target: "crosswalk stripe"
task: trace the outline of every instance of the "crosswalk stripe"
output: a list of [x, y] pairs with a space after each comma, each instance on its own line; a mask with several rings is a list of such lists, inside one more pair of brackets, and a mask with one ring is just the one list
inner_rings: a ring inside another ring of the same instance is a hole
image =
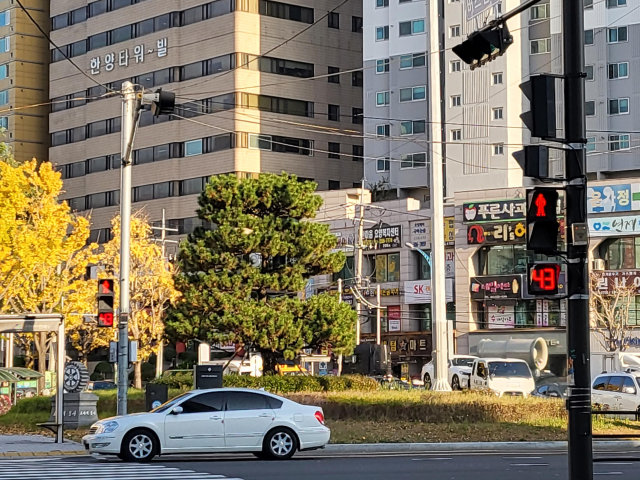
[[0, 480], [40, 480], [44, 478], [52, 480], [190, 480], [242, 480], [235, 478], [228, 478], [222, 475], [203, 473], [155, 464], [106, 463], [97, 461], [80, 461], [76, 462], [63, 459], [47, 459], [46, 466], [42, 464], [42, 459], [27, 459], [0, 460]]

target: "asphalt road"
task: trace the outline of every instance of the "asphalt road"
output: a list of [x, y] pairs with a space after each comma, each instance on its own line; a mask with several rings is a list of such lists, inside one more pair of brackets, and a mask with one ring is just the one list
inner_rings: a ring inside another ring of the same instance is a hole
[[[89, 457], [65, 458], [0, 460], [0, 480], [175, 480], [373, 480], [520, 480], [553, 479], [568, 480], [566, 455], [553, 453], [485, 454], [452, 454], [418, 454], [406, 455], [388, 454], [313, 456], [300, 456], [290, 461], [280, 462], [261, 461], [249, 456], [203, 457], [163, 457], [147, 465], [125, 464], [116, 459], [96, 459]], [[630, 455], [617, 455], [595, 465], [595, 478], [638, 478], [639, 462], [623, 460]]]

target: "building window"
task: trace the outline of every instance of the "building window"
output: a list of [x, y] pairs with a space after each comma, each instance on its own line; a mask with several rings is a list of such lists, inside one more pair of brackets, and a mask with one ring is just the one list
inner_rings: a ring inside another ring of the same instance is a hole
[[399, 91], [399, 101], [404, 102], [421, 101], [426, 100], [426, 86], [415, 86], [417, 87], [401, 88]]
[[197, 139], [199, 140], [188, 141], [184, 143], [184, 149], [186, 157], [190, 156], [201, 155], [203, 151], [202, 139]]
[[460, 129], [454, 129], [456, 130], [451, 130], [451, 140], [454, 141], [460, 141], [462, 136], [461, 131]]
[[426, 53], [422, 52], [423, 53], [419, 53], [407, 55], [402, 55], [400, 58], [400, 70], [415, 68], [420, 67], [424, 67], [426, 64]]
[[330, 12], [328, 15], [328, 28], [339, 29], [339, 13], [335, 12]]
[[612, 240], [606, 247], [606, 259], [607, 269], [612, 270], [631, 269], [640, 268], [640, 237], [625, 237]]
[[628, 27], [624, 26], [625, 27], [616, 27], [607, 29], [608, 33], [608, 43], [619, 43], [628, 41]]
[[9, 9], [4, 11], [0, 12], [0, 26], [8, 26], [10, 23], [10, 13]]
[[330, 153], [328, 154], [328, 158], [335, 159], [340, 159], [340, 143], [330, 142], [328, 142], [328, 150]]
[[9, 117], [3, 116], [1, 117], [0, 118], [0, 128], [7, 130], [9, 125], [8, 118]]
[[335, 105], [329, 104], [328, 107], [328, 120], [333, 121], [339, 121], [340, 119], [340, 109], [339, 105]]
[[362, 33], [363, 29], [363, 21], [362, 17], [356, 16], [352, 16], [352, 32], [357, 33]]
[[4, 79], [8, 77], [9, 68], [7, 63], [2, 65], [0, 65], [0, 79]]
[[530, 12], [531, 10], [531, 20], [536, 20], [549, 18], [549, 9], [550, 5], [548, 4], [544, 4], [531, 7]]
[[612, 8], [623, 7], [627, 5], [627, 0], [607, 0], [607, 8]]
[[376, 130], [376, 136], [379, 137], [389, 137], [390, 135], [390, 124], [384, 124], [380, 125], [377, 125]]
[[4, 91], [0, 91], [0, 105], [7, 105], [9, 102], [9, 91], [7, 90], [2, 90]]
[[388, 58], [384, 59], [376, 60], [376, 74], [381, 74], [389, 72], [390, 66], [390, 60], [391, 59]]
[[589, 152], [595, 151], [596, 149], [596, 137], [587, 137], [586, 151]]
[[363, 87], [363, 72], [361, 71], [354, 71], [356, 72], [352, 72], [352, 86], [357, 87]]
[[585, 115], [588, 116], [596, 116], [595, 101], [586, 101], [585, 104]]
[[312, 24], [314, 23], [314, 9], [300, 6], [287, 4], [269, 0], [261, 0], [259, 3], [259, 13], [262, 15], [289, 20]]
[[256, 149], [270, 151], [272, 150], [272, 137], [268, 135], [249, 134], [249, 149]]
[[389, 91], [385, 91], [383, 92], [377, 92], [376, 95], [376, 106], [382, 106], [389, 105], [390, 101], [390, 93]]
[[389, 39], [389, 26], [383, 26], [379, 27], [376, 27], [376, 41], [384, 41]]
[[451, 38], [460, 37], [460, 25], [455, 25], [450, 27], [450, 36]]
[[389, 0], [376, 0], [376, 8], [384, 8], [389, 6]]
[[539, 39], [530, 41], [531, 54], [533, 55], [538, 54], [542, 54], [551, 52], [551, 38], [545, 39]]
[[10, 49], [10, 37], [6, 37], [0, 38], [0, 53], [8, 52]]
[[590, 30], [585, 30], [584, 34], [585, 40], [585, 45], [594, 45], [594, 30], [592, 29], [588, 29]]
[[425, 133], [426, 124], [425, 120], [418, 120], [416, 121], [407, 121], [401, 122], [400, 127], [400, 135], [410, 135], [421, 134]]
[[609, 135], [609, 150], [612, 151], [625, 150], [630, 148], [630, 134], [619, 134], [617, 135]]
[[526, 273], [527, 263], [527, 258], [525, 245], [507, 245], [505, 246], [493, 246], [489, 248], [484, 248], [480, 250], [480, 267], [481, 275], [504, 275], [511, 274]]
[[608, 65], [608, 78], [611, 79], [628, 78], [628, 74], [629, 64], [628, 62], [622, 62], [620, 63], [614, 63]]
[[493, 108], [493, 120], [502, 120], [503, 118], [503, 107]]
[[340, 188], [340, 181], [333, 180], [329, 180], [328, 183], [328, 190], [339, 190]]
[[609, 99], [608, 104], [608, 110], [609, 115], [613, 115], [628, 114], [629, 112], [629, 98], [622, 98], [620, 99]]
[[457, 107], [461, 106], [461, 95], [454, 95], [450, 97], [450, 101], [451, 107]]
[[353, 107], [352, 110], [352, 123], [355, 124], [360, 124], [360, 125], [364, 123], [363, 120], [364, 120], [363, 115], [363, 109], [361, 108]]
[[594, 79], [594, 66], [592, 65], [586, 65], [585, 68], [586, 76], [586, 80], [589, 81], [593, 81]]
[[390, 158], [388, 157], [382, 157], [377, 159], [376, 164], [376, 171], [379, 172], [389, 172], [390, 170]]
[[353, 161], [363, 161], [364, 153], [364, 147], [361, 145], [352, 145], [352, 152], [353, 158], [352, 156]]
[[460, 60], [450, 61], [450, 73], [460, 72], [461, 70], [461, 62]]
[[583, 0], [583, 5], [585, 9], [593, 9], [593, 1], [595, 0]]
[[179, 195], [182, 196], [200, 194], [204, 190], [206, 183], [206, 177], [199, 177], [190, 179], [182, 180], [179, 185]]
[[389, 253], [391, 254], [375, 255], [375, 283], [396, 282], [400, 281], [400, 253]]
[[426, 167], [426, 153], [415, 153], [411, 154], [401, 155], [401, 169], [410, 168], [417, 168]]
[[341, 70], [337, 67], [328, 66], [328, 74], [331, 75], [327, 77], [329, 83], [339, 84], [340, 82], [340, 76], [334, 74], [338, 74]]
[[425, 32], [425, 19], [417, 19], [412, 21], [402, 22], [399, 23], [399, 36], [408, 36], [417, 34], [421, 34]]
[[503, 155], [504, 153], [504, 145], [502, 144], [494, 144], [493, 147], [493, 155], [496, 156]]
[[492, 73], [492, 84], [495, 85], [503, 84], [503, 74], [502, 72]]

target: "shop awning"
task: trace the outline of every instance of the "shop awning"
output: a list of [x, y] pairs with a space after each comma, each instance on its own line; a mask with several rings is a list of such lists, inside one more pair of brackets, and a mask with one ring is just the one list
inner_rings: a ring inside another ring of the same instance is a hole
[[20, 381], [17, 377], [8, 371], [4, 368], [0, 368], [0, 383], [5, 382], [14, 383], [18, 383], [16, 382]]
[[13, 383], [21, 381], [27, 379], [34, 379], [43, 377], [43, 374], [31, 369], [20, 367], [4, 367], [0, 369], [0, 381], [5, 382], [9, 382]]

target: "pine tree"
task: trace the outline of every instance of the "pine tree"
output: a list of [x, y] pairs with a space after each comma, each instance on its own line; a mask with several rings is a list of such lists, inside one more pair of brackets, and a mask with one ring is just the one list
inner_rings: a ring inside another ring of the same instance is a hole
[[327, 225], [311, 222], [323, 201], [315, 192], [316, 184], [311, 182], [299, 182], [295, 175], [281, 174], [262, 174], [259, 178], [240, 180], [235, 175], [217, 176], [212, 178], [200, 198], [198, 216], [209, 228], [199, 227], [181, 244], [179, 272], [176, 278], [176, 287], [182, 295], [167, 317], [167, 332], [176, 339], [194, 339], [215, 343], [233, 342], [260, 351], [264, 363], [263, 372], [274, 372], [278, 357], [292, 359], [304, 348], [331, 347], [335, 353], [349, 353], [354, 347], [356, 314], [348, 305], [339, 303], [336, 295], [325, 293], [305, 301], [297, 298], [311, 276], [338, 272], [346, 261], [343, 252], [331, 252], [336, 242]]

